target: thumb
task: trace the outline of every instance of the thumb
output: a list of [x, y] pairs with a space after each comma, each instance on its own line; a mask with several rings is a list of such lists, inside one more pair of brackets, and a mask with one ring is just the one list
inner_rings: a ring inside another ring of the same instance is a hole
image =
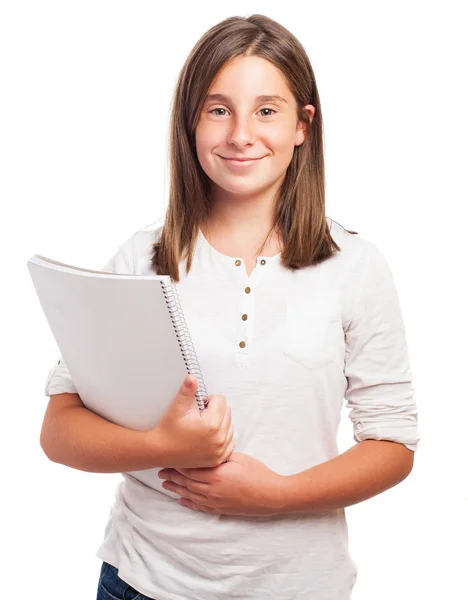
[[187, 397], [193, 398], [198, 388], [198, 383], [197, 379], [194, 375], [188, 374], [186, 377], [180, 389], [180, 395]]

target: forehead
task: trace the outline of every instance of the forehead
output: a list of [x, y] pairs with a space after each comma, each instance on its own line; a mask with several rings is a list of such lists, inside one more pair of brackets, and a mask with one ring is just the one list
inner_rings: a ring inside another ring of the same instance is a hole
[[274, 101], [287, 104], [292, 102], [293, 96], [289, 89], [285, 76], [277, 67], [267, 60], [257, 56], [237, 57], [224, 66], [212, 82], [207, 94], [204, 100], [225, 101], [234, 101], [246, 98], [255, 102]]
[[[270, 94], [268, 95], [259, 95], [252, 99], [256, 102], [278, 102], [287, 105], [288, 101], [282, 96], [277, 94]], [[207, 95], [206, 101], [212, 101], [227, 102], [232, 101], [231, 97], [227, 95], [219, 93], [212, 93]]]

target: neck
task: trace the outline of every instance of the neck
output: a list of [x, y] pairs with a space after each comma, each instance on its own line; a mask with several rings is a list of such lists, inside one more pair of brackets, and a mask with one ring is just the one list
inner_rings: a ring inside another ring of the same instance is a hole
[[207, 240], [216, 241], [218, 245], [230, 246], [238, 252], [242, 249], [260, 253], [261, 246], [265, 245], [262, 251], [270, 249], [273, 254], [280, 252], [279, 245], [280, 240], [277, 232], [273, 231], [274, 214], [276, 198], [276, 194], [272, 192], [271, 188], [255, 194], [245, 195], [234, 194], [226, 191], [213, 184], [211, 198], [211, 209], [208, 219], [201, 229]]

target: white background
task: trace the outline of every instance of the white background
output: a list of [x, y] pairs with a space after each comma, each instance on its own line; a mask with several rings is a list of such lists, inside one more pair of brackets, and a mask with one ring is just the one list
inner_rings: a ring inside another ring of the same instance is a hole
[[[100, 268], [125, 239], [165, 213], [168, 184], [167, 133], [171, 97], [178, 73], [194, 44], [207, 29], [227, 16], [264, 13], [287, 27], [305, 45], [315, 73], [323, 109], [327, 184], [327, 215], [378, 245], [392, 266], [404, 314], [418, 406], [421, 440], [412, 474], [399, 485], [367, 501], [347, 508], [350, 552], [359, 569], [352, 600], [406, 600], [431, 597], [466, 598], [468, 496], [465, 431], [467, 424], [467, 250], [467, 146], [466, 31], [459, 2], [349, 2], [265, 3], [237, 1], [234, 5], [203, 1], [194, 4], [92, 0], [26, 2], [10, 0], [0, 3], [0, 176], [2, 270], [5, 283], [1, 298], [2, 405], [1, 440], [2, 478], [2, 598], [94, 599], [101, 564], [94, 554], [100, 544], [120, 474], [90, 474], [49, 462], [39, 446], [39, 433], [48, 399], [43, 392], [46, 377], [59, 352], [46, 322], [25, 263], [35, 253], [84, 267]], [[353, 445], [351, 423], [344, 407], [339, 439], [340, 452]]]

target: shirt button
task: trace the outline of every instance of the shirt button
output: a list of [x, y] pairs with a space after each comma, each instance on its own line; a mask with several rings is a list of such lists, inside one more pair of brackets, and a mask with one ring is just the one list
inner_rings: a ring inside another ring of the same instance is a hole
[[240, 347], [243, 348], [246, 346], [246, 342], [245, 341], [241, 341], [239, 344]]
[[240, 262], [242, 261], [238, 259], [235, 261], [235, 265], [238, 266], [239, 266], [243, 263]]
[[248, 317], [247, 314], [243, 314], [242, 316], [242, 320], [244, 321], [247, 320]]
[[245, 293], [248, 293], [246, 294], [250, 293], [251, 289], [250, 287], [246, 287], [245, 289]]
[[266, 264], [266, 260], [264, 259], [263, 258], [260, 262], [261, 265], [265, 265]]

